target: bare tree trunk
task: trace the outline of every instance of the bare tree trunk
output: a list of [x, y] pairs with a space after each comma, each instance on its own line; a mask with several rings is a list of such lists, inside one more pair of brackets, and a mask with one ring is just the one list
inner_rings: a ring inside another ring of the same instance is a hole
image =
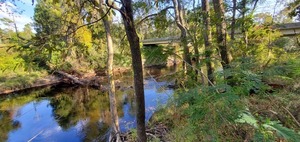
[[233, 6], [232, 10], [233, 14], [232, 14], [231, 29], [231, 37], [230, 35], [232, 42], [235, 40], [235, 28], [236, 20], [235, 16], [236, 16], [237, 2], [236, 0], [233, 0]]
[[176, 23], [181, 32], [181, 43], [184, 49], [184, 54], [183, 56], [185, 63], [183, 63], [184, 70], [185, 69], [187, 69], [187, 66], [186, 63], [188, 64], [192, 65], [191, 64], [191, 59], [189, 51], [188, 43], [187, 38], [187, 31], [186, 24], [184, 18], [184, 11], [179, 0], [172, 0], [173, 2], [175, 14], [175, 17]]
[[140, 47], [139, 40], [139, 38], [136, 32], [136, 31], [133, 18], [132, 1], [130, 0], [125, 0], [121, 2], [123, 2], [123, 6], [120, 10], [122, 15], [122, 19], [123, 19], [127, 37], [128, 40], [130, 45], [132, 59], [132, 63], [134, 75], [134, 81], [135, 93], [137, 109], [136, 112], [137, 112], [136, 116], [137, 122], [137, 128], [138, 142], [146, 142], [147, 140], [145, 129], [145, 106], [144, 93], [143, 72]]
[[225, 69], [229, 67], [230, 66], [228, 66], [231, 61], [231, 55], [228, 49], [227, 44], [226, 35], [227, 37], [226, 24], [225, 18], [224, 14], [225, 12], [223, 4], [223, 0], [213, 0], [213, 4], [216, 15], [216, 17], [218, 20], [216, 23], [217, 32], [216, 30], [217, 37], [217, 41], [221, 56], [222, 61], [221, 62], [223, 69]]
[[243, 21], [242, 22], [242, 27], [241, 25], [242, 31], [241, 29], [242, 33], [244, 42], [246, 49], [248, 46], [248, 34], [246, 30], [245, 23], [246, 23], [245, 19], [246, 20], [245, 18], [247, 9], [246, 10], [246, 5], [247, 1], [246, 0], [242, 0], [241, 7], [242, 5], [242, 10], [241, 10], [242, 12], [241, 13]]
[[[102, 21], [105, 28], [107, 44], [107, 73], [109, 85], [109, 92], [110, 108], [112, 123], [112, 131], [109, 140], [110, 140], [110, 142], [114, 135], [115, 137], [117, 142], [121, 141], [119, 132], [120, 132], [119, 124], [119, 120], [117, 110], [117, 104], [115, 94], [115, 85], [113, 76], [113, 64], [114, 50], [113, 41], [111, 35], [111, 28], [110, 30], [111, 21], [109, 21], [109, 16], [106, 17], [108, 18], [103, 18]], [[104, 1], [100, 0], [100, 6], [101, 10], [100, 11], [101, 15], [104, 15], [105, 13], [104, 11], [105, 7], [102, 7]]]
[[[212, 39], [211, 30], [210, 21], [209, 8], [210, 10], [209, 4], [209, 0], [202, 0], [202, 9], [204, 25], [205, 29], [204, 27], [203, 35], [205, 44], [205, 55], [206, 59], [207, 75], [209, 80], [210, 80], [213, 84], [215, 80], [213, 75], [214, 69], [211, 60], [211, 56], [213, 52], [212, 51]], [[211, 85], [210, 83], [207, 84]]]
[[107, 42], [107, 55], [108, 53], [107, 62], [107, 73], [109, 84], [109, 93], [110, 107], [112, 122], [112, 132], [111, 136], [116, 136], [116, 141], [121, 141], [120, 138], [119, 132], [120, 132], [118, 115], [117, 110], [117, 105], [115, 95], [115, 85], [113, 77], [113, 56], [114, 52], [113, 49], [113, 45], [110, 28], [110, 22], [105, 19], [107, 18], [103, 18], [103, 20], [102, 20], [105, 27]]
[[[191, 59], [194, 60], [196, 64], [194, 65], [196, 65], [196, 69], [194, 69], [195, 73], [195, 80], [197, 83], [198, 79], [198, 75], [200, 74], [201, 79], [201, 83], [204, 84], [205, 82], [205, 78], [203, 74], [202, 75], [201, 63], [200, 65], [201, 60], [200, 59], [199, 44], [198, 40], [196, 35], [198, 34], [195, 32], [193, 32], [193, 35], [191, 39], [192, 40], [195, 54], [194, 53], [194, 58]], [[196, 7], [196, 0], [193, 0], [193, 9], [197, 8]], [[197, 11], [194, 11], [194, 14], [197, 14]], [[200, 27], [193, 27], [193, 29], [198, 28]]]

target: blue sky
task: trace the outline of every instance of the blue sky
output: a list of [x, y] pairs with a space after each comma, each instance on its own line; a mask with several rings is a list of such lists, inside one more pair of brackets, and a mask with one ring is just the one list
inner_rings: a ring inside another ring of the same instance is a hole
[[[32, 5], [32, 0], [15, 0], [14, 4], [13, 2], [12, 4], [11, 0], [7, 0], [3, 3], [0, 2], [0, 18], [8, 18], [12, 20], [14, 16], [18, 29], [18, 30], [22, 30], [25, 24], [30, 23], [32, 23], [32, 19], [34, 12], [34, 6], [36, 5]], [[0, 22], [0, 27], [3, 28], [8, 28], [1, 24]], [[18, 13], [12, 13], [15, 11], [21, 12], [20, 14]]]
[[[34, 6], [36, 5], [32, 5], [32, 0], [15, 0], [15, 6], [11, 1], [13, 0], [6, 0], [5, 4], [0, 2], [0, 18], [4, 18], [3, 17], [7, 18], [12, 19], [13, 16], [10, 13], [13, 11], [24, 11], [20, 14], [14, 13], [15, 20], [18, 28], [20, 30], [22, 30], [25, 24], [34, 22], [33, 21], [32, 19], [34, 12]], [[261, 1], [265, 1], [262, 3], [258, 3], [258, 6], [256, 10], [257, 13], [264, 12], [268, 12], [272, 14], [273, 14], [275, 8], [275, 14], [279, 12], [284, 6], [284, 4], [282, 3], [276, 3], [277, 0], [259, 0]], [[2, 24], [0, 23], [0, 28], [7, 28]], [[285, 2], [292, 1], [290, 0], [286, 0]], [[119, 19], [121, 18], [116, 18]]]

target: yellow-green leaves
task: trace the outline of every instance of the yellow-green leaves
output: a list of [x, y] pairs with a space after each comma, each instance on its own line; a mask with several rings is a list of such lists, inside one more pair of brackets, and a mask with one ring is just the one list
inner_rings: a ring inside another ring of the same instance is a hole
[[87, 27], [84, 27], [80, 28], [80, 29], [76, 31], [75, 38], [81, 43], [85, 46], [90, 47], [92, 47], [92, 35], [90, 31]]

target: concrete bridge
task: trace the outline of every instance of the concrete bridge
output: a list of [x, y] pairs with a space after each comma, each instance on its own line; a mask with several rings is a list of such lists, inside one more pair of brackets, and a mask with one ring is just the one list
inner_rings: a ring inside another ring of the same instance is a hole
[[164, 38], [160, 38], [146, 39], [142, 40], [143, 45], [149, 46], [151, 45], [164, 44], [168, 44], [179, 43], [180, 41], [180, 37], [178, 36], [176, 37], [170, 37]]
[[[280, 25], [276, 25], [272, 28], [279, 30], [282, 34], [282, 36], [294, 36], [300, 34], [300, 22], [296, 22], [298, 23], [288, 23]], [[180, 37], [178, 36], [174, 37], [158, 38], [149, 39], [146, 39], [142, 40], [143, 45], [148, 46], [153, 45], [164, 44], [168, 44], [179, 43], [180, 41]], [[236, 33], [239, 34], [239, 32]]]

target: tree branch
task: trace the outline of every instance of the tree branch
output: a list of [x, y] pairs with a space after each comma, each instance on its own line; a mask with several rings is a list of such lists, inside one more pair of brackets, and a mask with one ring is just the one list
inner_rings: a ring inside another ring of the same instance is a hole
[[[116, 10], [120, 12], [121, 12], [121, 8], [117, 7], [114, 3], [115, 1], [114, 0], [110, 1], [109, 0], [105, 0], [105, 2], [107, 6]], [[123, 6], [123, 3], [121, 0], [122, 4]]]
[[15, 30], [17, 37], [23, 41], [27, 41], [27, 40], [19, 35], [19, 34], [15, 20], [14, 15], [12, 15], [13, 19], [13, 22]]
[[252, 9], [251, 13], [253, 13], [257, 5], [258, 1], [259, 0], [255, 0], [254, 5]]
[[136, 25], [142, 24], [141, 23], [151, 17], [157, 16], [158, 15], [163, 12], [168, 10], [169, 9], [173, 8], [174, 10], [174, 7], [172, 6], [168, 6], [170, 7], [167, 7], [163, 9], [157, 13], [151, 14], [143, 18], [138, 22], [137, 21]]
[[109, 12], [112, 8], [110, 6], [109, 8], [105, 14], [103, 16], [96, 20], [92, 22], [85, 24], [82, 25], [77, 27], [75, 30], [70, 33], [69, 32], [66, 36], [70, 35], [74, 33], [81, 28], [85, 26], [87, 26], [91, 25], [100, 21], [107, 16]]

